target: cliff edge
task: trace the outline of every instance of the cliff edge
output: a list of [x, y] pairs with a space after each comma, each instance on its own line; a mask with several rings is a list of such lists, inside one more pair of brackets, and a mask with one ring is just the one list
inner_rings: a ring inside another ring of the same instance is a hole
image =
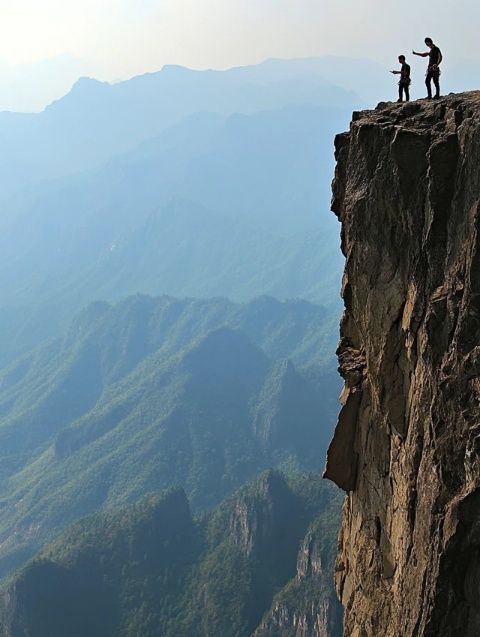
[[480, 633], [480, 125], [480, 91], [447, 97], [437, 102], [419, 101], [403, 105], [380, 104], [375, 111], [355, 113], [349, 132], [336, 137], [337, 166], [331, 207], [342, 223], [342, 249], [346, 259], [343, 289], [345, 307], [338, 353], [341, 373], [345, 381], [338, 425], [328, 453], [326, 476], [347, 491], [336, 571], [337, 590], [345, 609], [345, 635], [349, 637], [477, 637]]

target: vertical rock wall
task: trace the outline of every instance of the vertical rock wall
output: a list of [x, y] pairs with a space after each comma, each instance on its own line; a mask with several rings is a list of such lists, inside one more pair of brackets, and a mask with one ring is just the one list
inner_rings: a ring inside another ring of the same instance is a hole
[[379, 105], [375, 111], [354, 114], [350, 132], [336, 137], [337, 164], [332, 207], [342, 224], [342, 247], [346, 260], [343, 288], [345, 307], [338, 355], [345, 384], [337, 429], [329, 451], [326, 475], [347, 492], [336, 572], [337, 590], [345, 609], [345, 635], [355, 637], [478, 637], [480, 631], [480, 106], [480, 92], [451, 96], [436, 102], [419, 101], [405, 105]]

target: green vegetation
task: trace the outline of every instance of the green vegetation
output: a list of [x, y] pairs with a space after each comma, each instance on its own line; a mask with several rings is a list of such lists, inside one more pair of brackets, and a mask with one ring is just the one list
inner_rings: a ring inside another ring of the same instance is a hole
[[[340, 524], [341, 494], [328, 494], [332, 499], [327, 509], [312, 522], [302, 544], [297, 565], [297, 574], [273, 599], [270, 610], [265, 614], [260, 626], [255, 633], [255, 637], [298, 637], [298, 624], [301, 619], [306, 634], [317, 634], [326, 633], [330, 637], [341, 637], [343, 633], [342, 626], [342, 610], [333, 587], [334, 565], [337, 552], [338, 530]], [[322, 618], [323, 626], [319, 624], [319, 618]], [[317, 487], [313, 481], [312, 486]]]
[[[174, 489], [162, 495], [149, 495], [136, 504], [110, 512], [89, 516], [72, 527], [23, 569], [6, 588], [3, 598], [1, 624], [4, 637], [194, 637], [247, 637], [254, 632], [275, 596], [287, 595], [291, 607], [295, 604], [302, 609], [303, 599], [292, 599], [290, 580], [295, 577], [305, 538], [315, 532], [317, 540], [327, 552], [331, 564], [331, 535], [337, 527], [339, 504], [333, 488], [314, 474], [288, 481], [280, 474], [270, 471], [229, 498], [217, 510], [191, 518], [185, 493]], [[332, 592], [332, 577], [330, 571], [316, 575], [315, 585], [321, 580], [321, 590]], [[337, 627], [338, 617], [334, 608], [326, 610], [327, 620]]]
[[[274, 61], [224, 72], [196, 72], [174, 67], [111, 86], [84, 78], [42, 114], [0, 116], [3, 152], [0, 236], [0, 580], [22, 567], [3, 600], [2, 637], [242, 637], [261, 630], [275, 636], [292, 631], [299, 611], [308, 625], [318, 602], [331, 632], [338, 624], [330, 578], [337, 503], [333, 492], [315, 476], [285, 479], [281, 474], [321, 470], [335, 415], [339, 385], [332, 356], [337, 339], [341, 258], [338, 248], [338, 222], [327, 211], [333, 160], [332, 137], [346, 125], [353, 96], [320, 77], [343, 61]], [[310, 571], [301, 567], [306, 541], [312, 555]], [[232, 497], [234, 492], [272, 466], [273, 470]], [[184, 300], [146, 295], [195, 296]], [[276, 607], [291, 619], [279, 623]], [[309, 299], [284, 302], [268, 297]]]
[[0, 574], [5, 575], [22, 564], [65, 527], [92, 511], [137, 500], [146, 493], [178, 485], [184, 488], [195, 510], [211, 507], [265, 469], [276, 466], [290, 471], [322, 469], [336, 407], [337, 381], [328, 361], [316, 366], [314, 361], [324, 361], [328, 335], [322, 333], [323, 309], [304, 302], [281, 303], [265, 297], [242, 307], [219, 298], [211, 301], [178, 301], [165, 297], [159, 299], [137, 296], [113, 307], [103, 303], [94, 304], [76, 318], [66, 336], [24, 357], [4, 372], [0, 389], [0, 441], [1, 447], [0, 518]]

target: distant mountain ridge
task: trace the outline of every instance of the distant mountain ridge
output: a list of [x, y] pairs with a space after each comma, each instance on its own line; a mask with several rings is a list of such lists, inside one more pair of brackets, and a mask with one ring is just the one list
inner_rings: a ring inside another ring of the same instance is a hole
[[314, 61], [310, 64], [301, 60], [286, 64], [281, 61], [250, 67], [220, 71], [198, 71], [176, 66], [168, 66], [157, 72], [143, 75], [115, 84], [110, 84], [89, 78], [81, 78], [66, 96], [54, 102], [41, 113], [33, 114], [0, 113], [0, 137], [3, 143], [0, 184], [2, 195], [43, 179], [75, 173], [94, 166], [99, 166], [114, 155], [126, 152], [196, 112], [211, 111], [227, 116], [236, 112], [247, 114], [295, 104], [329, 105], [333, 107], [349, 108], [360, 100], [355, 95], [321, 77]]
[[[39, 114], [0, 113], [1, 156], [0, 161], [0, 299], [0, 365], [52, 335], [58, 334], [75, 312], [95, 299], [117, 300], [133, 293], [209, 296], [222, 295], [245, 301], [266, 293], [282, 298], [301, 297], [327, 305], [337, 294], [341, 262], [336, 260], [336, 227], [326, 212], [330, 195], [329, 181], [333, 166], [332, 135], [347, 124], [351, 109], [359, 106], [359, 98], [350, 90], [366, 83], [357, 79], [381, 76], [378, 65], [362, 60], [362, 74], [356, 72], [356, 62], [345, 58], [318, 58], [293, 60], [269, 60], [259, 65], [220, 71], [196, 71], [174, 66], [112, 85], [85, 78], [76, 83], [71, 92]], [[197, 219], [202, 233], [188, 233]], [[178, 257], [171, 249], [179, 246]]]

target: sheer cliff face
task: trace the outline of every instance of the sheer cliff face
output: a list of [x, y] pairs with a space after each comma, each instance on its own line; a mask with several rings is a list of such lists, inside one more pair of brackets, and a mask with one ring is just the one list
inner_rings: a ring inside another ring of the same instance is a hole
[[252, 637], [339, 637], [342, 633], [342, 611], [331, 585], [331, 575], [333, 571], [333, 551], [329, 542], [327, 550], [325, 539], [331, 534], [325, 527], [323, 519], [318, 519], [310, 528], [302, 543], [298, 554], [296, 575], [274, 599], [271, 608]]
[[343, 292], [346, 312], [342, 321], [339, 360], [345, 383], [338, 425], [329, 452], [326, 475], [347, 491], [336, 571], [337, 589], [345, 609], [345, 635], [354, 637], [453, 636], [471, 637], [480, 635], [480, 173], [480, 93], [468, 93], [433, 102], [422, 101], [405, 105], [380, 105], [376, 111], [356, 114], [349, 133], [336, 137], [337, 166], [332, 207], [342, 224], [342, 248], [346, 258]]

